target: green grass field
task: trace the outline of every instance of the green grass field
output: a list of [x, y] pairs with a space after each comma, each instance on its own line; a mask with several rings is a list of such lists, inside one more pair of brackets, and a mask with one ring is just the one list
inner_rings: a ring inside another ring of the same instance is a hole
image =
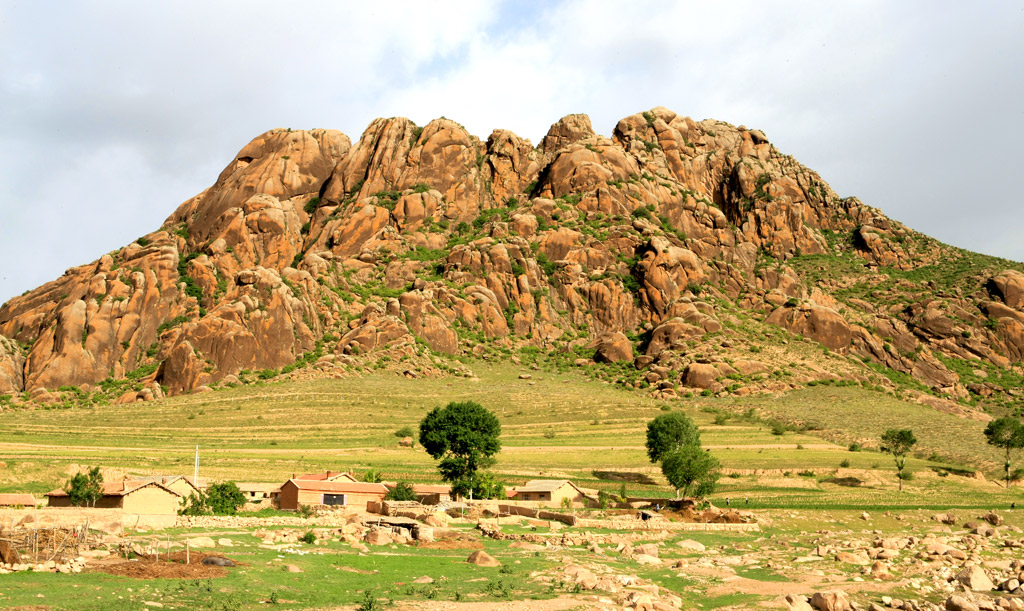
[[[200, 476], [216, 480], [278, 482], [298, 473], [327, 469], [381, 470], [387, 480], [437, 481], [433, 460], [419, 448], [400, 448], [394, 432], [404, 426], [415, 427], [428, 410], [455, 400], [475, 400], [493, 411], [501, 420], [503, 449], [493, 470], [510, 485], [537, 477], [570, 478], [584, 486], [618, 490], [620, 482], [594, 472], [642, 473], [661, 483], [657, 467], [648, 462], [643, 447], [646, 422], [668, 409], [685, 411], [701, 426], [703, 442], [734, 475], [723, 478], [715, 498], [742, 497], [755, 506], [848, 506], [976, 504], [1007, 503], [1020, 493], [956, 475], [939, 476], [946, 469], [981, 469], [998, 478], [999, 453], [985, 444], [982, 422], [960, 418], [863, 388], [818, 386], [783, 394], [720, 399], [705, 397], [664, 401], [587, 378], [580, 372], [554, 373], [531, 370], [532, 380], [518, 380], [522, 368], [478, 362], [471, 365], [479, 379], [441, 378], [411, 380], [385, 372], [334, 380], [254, 384], [210, 393], [176, 397], [157, 402], [55, 410], [8, 410], [0, 415], [4, 435], [0, 445], [0, 491], [44, 492], [63, 483], [70, 465], [100, 465], [129, 473], [191, 473], [196, 445], [201, 447]], [[908, 466], [916, 475], [905, 494], [895, 496], [892, 457], [871, 451], [850, 452], [846, 446], [855, 441], [871, 449], [884, 429], [911, 427], [920, 441]], [[870, 473], [857, 487], [828, 482], [842, 465]], [[629, 483], [630, 494], [664, 496], [672, 494], [667, 486]], [[782, 435], [772, 434], [772, 422], [784, 423], [790, 428]], [[966, 486], [973, 490], [969, 496], [957, 492]], [[756, 476], [752, 470], [776, 470]]]

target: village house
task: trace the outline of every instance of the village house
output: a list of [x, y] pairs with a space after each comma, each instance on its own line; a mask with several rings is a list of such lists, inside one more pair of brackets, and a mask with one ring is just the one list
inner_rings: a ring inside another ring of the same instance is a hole
[[281, 488], [278, 501], [281, 510], [296, 510], [301, 506], [343, 506], [365, 511], [367, 503], [371, 501], [381, 502], [388, 491], [384, 484], [341, 481], [329, 481], [289, 479]]
[[[120, 509], [126, 513], [152, 515], [175, 515], [180, 507], [181, 495], [157, 482], [136, 480], [135, 481], [107, 482], [102, 483], [102, 495], [95, 504], [95, 508]], [[56, 489], [46, 494], [49, 507], [71, 507], [72, 503], [66, 491], [62, 489]]]
[[14, 493], [6, 493], [4, 494], [0, 494], [0, 507], [24, 507], [28, 508], [35, 507], [38, 503], [32, 494]]
[[155, 482], [176, 493], [180, 496], [179, 503], [182, 508], [187, 502], [188, 498], [194, 494], [199, 497], [201, 490], [191, 479], [181, 475], [154, 475], [152, 476], [133, 476], [125, 481], [132, 483], [146, 483]]
[[413, 492], [417, 495], [419, 502], [425, 505], [435, 505], [452, 501], [451, 490], [451, 486], [447, 485], [412, 484]]
[[269, 506], [274, 499], [278, 498], [281, 486], [280, 484], [270, 483], [246, 482], [236, 482], [237, 486], [242, 493], [248, 505], [258, 506], [260, 505]]
[[518, 501], [537, 501], [551, 503], [557, 505], [562, 503], [564, 498], [572, 502], [585, 502], [587, 497], [578, 487], [568, 480], [531, 480], [524, 485], [514, 488], [511, 492], [511, 499]]
[[[417, 497], [417, 502], [424, 505], [435, 505], [452, 501], [451, 485], [415, 484], [410, 485], [413, 492]], [[394, 490], [397, 486], [399, 482], [383, 482], [389, 491]]]
[[293, 475], [292, 479], [299, 480], [332, 481], [339, 481], [358, 482], [358, 481], [352, 472], [333, 472], [328, 470], [328, 471], [321, 473], [317, 473], [305, 474], [297, 476]]

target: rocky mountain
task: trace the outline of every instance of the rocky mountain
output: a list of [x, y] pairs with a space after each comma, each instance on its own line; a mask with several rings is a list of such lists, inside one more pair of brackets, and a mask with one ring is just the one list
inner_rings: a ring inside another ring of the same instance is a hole
[[839, 380], [895, 388], [951, 409], [1015, 405], [1024, 353], [1024, 274], [1016, 263], [961, 251], [914, 232], [854, 198], [838, 196], [819, 175], [776, 149], [763, 132], [714, 120], [694, 121], [662, 107], [621, 119], [609, 138], [596, 134], [585, 114], [562, 117], [536, 147], [509, 131], [496, 130], [483, 142], [444, 117], [421, 128], [405, 118], [375, 119], [355, 145], [341, 131], [273, 129], [243, 147], [211, 187], [180, 205], [159, 229], [0, 307], [0, 390], [7, 402], [60, 400], [65, 395], [141, 400], [260, 377], [341, 374], [371, 363], [395, 367], [413, 376], [457, 371], [457, 356], [556, 362], [669, 397], [688, 392], [748, 392]]

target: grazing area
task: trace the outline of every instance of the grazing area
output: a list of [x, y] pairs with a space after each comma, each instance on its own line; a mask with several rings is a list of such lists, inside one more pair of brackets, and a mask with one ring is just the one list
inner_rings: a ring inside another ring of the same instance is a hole
[[[489, 408], [500, 419], [502, 448], [492, 472], [510, 485], [541, 477], [565, 478], [588, 487], [648, 496], [669, 496], [672, 492], [657, 466], [650, 463], [644, 446], [647, 421], [670, 410], [686, 412], [700, 427], [702, 444], [721, 461], [724, 475], [713, 498], [745, 497], [755, 506], [879, 505], [987, 505], [1014, 497], [995, 484], [964, 475], [1002, 476], [1002, 451], [986, 443], [983, 422], [951, 415], [863, 388], [816, 386], [779, 395], [658, 400], [594, 380], [578, 372], [533, 371], [530, 380], [519, 379], [520, 367], [472, 362], [473, 377], [411, 380], [386, 372], [307, 382], [265, 383], [141, 404], [6, 411], [0, 417], [6, 436], [0, 443], [1, 492], [46, 492], [68, 477], [68, 465], [98, 464], [126, 475], [179, 471], [192, 473], [196, 444], [200, 446], [200, 476], [215, 481], [283, 481], [292, 475], [326, 469], [382, 472], [384, 479], [436, 483], [435, 461], [420, 447], [402, 447], [394, 433], [405, 426], [415, 427], [428, 411], [454, 400], [473, 400]], [[877, 451], [883, 431], [898, 426], [912, 429], [919, 440], [907, 462], [907, 494], [897, 495], [893, 457]], [[958, 493], [965, 486], [978, 489], [968, 496]], [[852, 443], [865, 450], [849, 451]]]

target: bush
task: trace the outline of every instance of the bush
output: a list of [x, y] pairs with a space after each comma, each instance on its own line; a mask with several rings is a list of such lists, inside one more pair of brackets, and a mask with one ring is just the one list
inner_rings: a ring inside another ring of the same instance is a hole
[[405, 482], [398, 482], [396, 486], [385, 495], [385, 500], [400, 501], [416, 501], [418, 498], [411, 485]]
[[849, 468], [851, 464], [849, 460], [845, 459], [840, 462], [840, 467], [843, 468]]
[[416, 434], [414, 430], [411, 426], [403, 426], [394, 432], [394, 435], [399, 438], [412, 437]]
[[245, 504], [245, 497], [234, 482], [225, 482], [218, 484], [213, 484], [208, 487], [206, 495], [206, 503], [214, 515], [232, 515], [236, 513], [241, 506]]
[[298, 540], [302, 542], [308, 544], [313, 544], [316, 542], [317, 538], [313, 531], [308, 531], [302, 535]]
[[776, 436], [780, 436], [784, 435], [786, 431], [786, 427], [781, 423], [773, 423], [771, 427], [771, 434]]
[[189, 496], [184, 507], [180, 510], [178, 514], [191, 516], [202, 515], [235, 515], [239, 508], [245, 504], [245, 497], [233, 481], [210, 485], [205, 493], [194, 493]]
[[851, 442], [848, 447], [848, 451], [853, 452], [859, 452], [863, 449], [861, 444], [856, 442]]

